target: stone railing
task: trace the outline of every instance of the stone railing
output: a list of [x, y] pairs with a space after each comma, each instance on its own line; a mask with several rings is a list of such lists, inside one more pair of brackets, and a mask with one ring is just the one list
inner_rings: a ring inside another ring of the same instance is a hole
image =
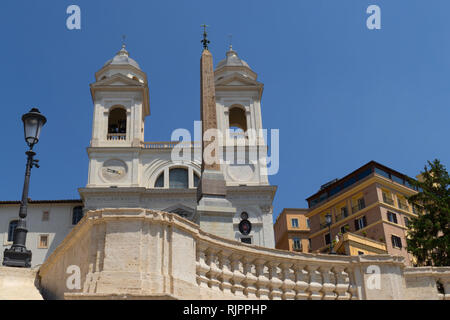
[[262, 248], [256, 248], [251, 246], [241, 248], [231, 247], [227, 248], [220, 244], [205, 240], [199, 239], [197, 244], [196, 265], [196, 276], [198, 285], [213, 296], [227, 295], [228, 297], [242, 299], [284, 299], [341, 300], [358, 299], [356, 284], [354, 278], [354, 272], [348, 261], [337, 259], [326, 261], [326, 257], [300, 257], [293, 254], [281, 256]]
[[411, 267], [404, 270], [405, 284], [407, 289], [406, 292], [406, 299], [428, 299], [437, 293], [438, 299], [446, 300], [450, 300], [450, 267], [421, 267], [415, 268]]
[[[386, 255], [360, 256], [348, 256], [296, 253], [250, 245], [206, 233], [195, 224], [174, 214], [159, 211], [135, 209], [105, 209], [88, 212], [44, 263], [41, 267], [39, 273], [43, 297], [49, 299], [262, 299], [298, 299], [333, 300], [368, 299], [414, 299], [415, 289], [427, 288], [427, 299], [442, 299], [446, 297], [438, 294], [434, 273], [439, 274], [439, 278], [445, 289], [449, 291], [450, 271], [445, 268], [433, 269], [433, 277], [420, 272], [413, 276], [415, 269], [405, 268], [402, 257]], [[79, 276], [79, 287], [67, 283]]]

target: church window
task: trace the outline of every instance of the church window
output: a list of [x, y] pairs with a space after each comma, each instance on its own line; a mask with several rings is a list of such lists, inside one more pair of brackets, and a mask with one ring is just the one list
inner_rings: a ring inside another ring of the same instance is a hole
[[126, 114], [126, 110], [122, 108], [115, 108], [110, 111], [108, 119], [108, 140], [125, 140], [126, 128], [126, 122], [127, 118]]
[[239, 128], [245, 132], [247, 131], [247, 121], [246, 117], [245, 110], [239, 107], [232, 107], [229, 111], [229, 125], [230, 129], [235, 129]]
[[163, 188], [164, 186], [164, 172], [160, 174], [155, 183], [155, 188]]
[[83, 207], [79, 206], [73, 208], [72, 217], [72, 225], [75, 225], [82, 219], [83, 215]]
[[8, 242], [12, 242], [14, 238], [14, 232], [18, 224], [18, 220], [14, 220], [9, 223], [8, 234]]
[[170, 188], [181, 189], [185, 189], [189, 187], [188, 170], [183, 168], [174, 168], [169, 171], [169, 186]]

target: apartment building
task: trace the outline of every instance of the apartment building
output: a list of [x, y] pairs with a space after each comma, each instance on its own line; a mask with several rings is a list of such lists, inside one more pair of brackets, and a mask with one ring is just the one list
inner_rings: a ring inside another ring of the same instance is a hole
[[277, 218], [274, 225], [275, 243], [275, 247], [279, 249], [300, 252], [310, 252], [309, 234], [310, 230], [309, 223], [309, 219], [305, 217], [309, 209], [285, 208]]
[[[407, 176], [401, 173], [376, 162], [372, 161], [340, 179], [336, 179], [322, 186], [319, 191], [307, 199], [309, 210], [304, 217], [309, 218], [310, 230], [309, 238], [312, 252], [329, 252], [330, 246], [334, 248], [344, 242], [351, 242], [354, 249], [360, 244], [361, 250], [347, 250], [347, 254], [373, 254], [386, 252], [390, 254], [404, 256], [406, 265], [413, 265], [413, 256], [406, 251], [406, 240], [407, 228], [409, 221], [418, 211], [406, 201], [407, 197], [417, 192], [413, 186], [408, 183]], [[327, 215], [331, 217], [331, 221], [326, 221]], [[342, 237], [347, 233], [353, 234], [350, 236]], [[346, 250], [340, 249], [341, 252]]]

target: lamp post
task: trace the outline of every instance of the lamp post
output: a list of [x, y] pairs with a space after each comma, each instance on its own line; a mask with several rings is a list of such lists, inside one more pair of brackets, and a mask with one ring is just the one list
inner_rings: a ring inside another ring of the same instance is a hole
[[36, 108], [32, 108], [30, 111], [22, 116], [22, 120], [24, 124], [24, 128], [25, 140], [29, 147], [29, 151], [26, 151], [27, 159], [24, 183], [23, 187], [22, 198], [19, 211], [19, 218], [17, 226], [14, 231], [13, 244], [10, 249], [5, 249], [4, 254], [3, 265], [11, 267], [31, 267], [31, 259], [32, 255], [31, 251], [26, 249], [26, 240], [27, 232], [26, 223], [30, 175], [32, 167], [40, 168], [38, 164], [39, 160], [34, 159], [36, 153], [32, 151], [34, 145], [38, 143], [41, 129], [46, 122], [46, 118]]
[[325, 215], [326, 226], [327, 225], [329, 229], [330, 245], [330, 254], [335, 254], [332, 242], [331, 231], [332, 217], [330, 213], [329, 213]]

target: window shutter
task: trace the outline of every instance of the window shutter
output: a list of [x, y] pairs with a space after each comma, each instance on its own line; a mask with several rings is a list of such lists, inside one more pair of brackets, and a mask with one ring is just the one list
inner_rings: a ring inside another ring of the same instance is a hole
[[393, 248], [394, 247], [396, 247], [395, 240], [394, 236], [392, 234], [391, 239]]
[[359, 230], [358, 220], [357, 219], [354, 221], [355, 225], [355, 230]]
[[397, 215], [395, 214], [393, 214], [393, 219], [395, 224], [396, 223], [397, 224], [398, 223], [397, 220]]
[[363, 216], [362, 220], [363, 218], [363, 226], [366, 227], [367, 225], [367, 223], [366, 216]]

